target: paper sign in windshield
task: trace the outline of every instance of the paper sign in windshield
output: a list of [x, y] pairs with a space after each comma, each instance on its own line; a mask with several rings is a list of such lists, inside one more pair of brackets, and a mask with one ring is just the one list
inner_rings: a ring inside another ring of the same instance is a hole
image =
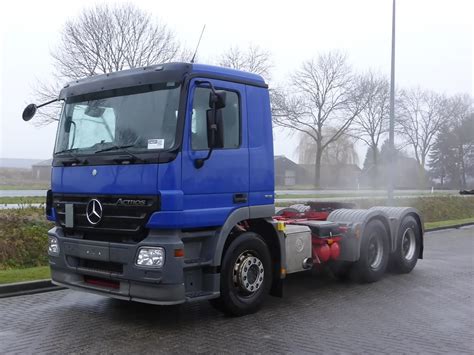
[[148, 149], [163, 149], [164, 147], [164, 139], [148, 139]]

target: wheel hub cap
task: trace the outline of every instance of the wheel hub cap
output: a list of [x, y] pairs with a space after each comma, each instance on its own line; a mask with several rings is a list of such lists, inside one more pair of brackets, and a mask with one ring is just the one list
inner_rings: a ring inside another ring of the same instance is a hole
[[245, 252], [240, 255], [235, 264], [233, 278], [234, 284], [243, 290], [249, 293], [253, 293], [257, 291], [262, 285], [264, 280], [264, 270], [263, 265], [260, 259], [249, 252]]
[[411, 260], [414, 256], [416, 248], [415, 234], [412, 228], [407, 228], [403, 235], [402, 244], [402, 249], [403, 257], [407, 260]]
[[372, 236], [372, 237], [369, 244], [368, 251], [368, 256], [369, 264], [372, 269], [377, 269], [380, 265], [382, 261], [383, 255], [383, 246], [376, 236]]

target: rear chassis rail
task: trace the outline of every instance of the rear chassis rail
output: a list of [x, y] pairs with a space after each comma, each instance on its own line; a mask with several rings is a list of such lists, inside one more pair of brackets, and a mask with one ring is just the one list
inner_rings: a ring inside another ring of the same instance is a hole
[[[332, 202], [314, 202], [307, 205], [299, 204], [277, 210], [277, 215], [273, 217], [277, 224], [290, 225], [305, 225], [310, 228], [313, 248], [313, 260], [315, 264], [322, 264], [329, 261], [341, 261], [356, 262], [360, 256], [360, 245], [367, 223], [374, 219], [380, 220], [385, 226], [389, 239], [391, 253], [395, 251], [400, 225], [405, 217], [412, 216], [417, 220], [420, 234], [422, 237], [424, 232], [423, 221], [421, 215], [416, 209], [408, 207], [392, 207], [378, 206], [367, 209], [354, 209], [355, 204]], [[332, 235], [321, 235], [320, 230], [325, 226], [325, 222], [333, 222], [338, 227], [332, 226]], [[423, 237], [418, 257], [423, 259]]]

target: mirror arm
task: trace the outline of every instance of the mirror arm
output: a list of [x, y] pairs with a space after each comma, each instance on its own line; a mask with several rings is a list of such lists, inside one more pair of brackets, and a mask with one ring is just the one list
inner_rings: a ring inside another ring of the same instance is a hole
[[36, 106], [38, 108], [40, 108], [47, 105], [60, 100], [58, 99], [60, 98], [56, 98], [56, 99], [51, 100], [47, 102]]
[[71, 120], [71, 123], [74, 127], [74, 129], [72, 141], [71, 148], [73, 148], [75, 143], [76, 131], [76, 124], [75, 122]]
[[[207, 156], [203, 158], [199, 158], [194, 161], [194, 165], [196, 169], [199, 169], [203, 167], [205, 161], [209, 159], [211, 157], [214, 147], [211, 147], [208, 152]], [[213, 134], [214, 138], [215, 137], [217, 130], [217, 126], [218, 125], [214, 124], [212, 126]]]
[[215, 93], [216, 95], [216, 91], [213, 85], [210, 81], [196, 81], [196, 85], [201, 85], [205, 84], [209, 85], [210, 89], [214, 95]]
[[199, 169], [203, 167], [205, 161], [209, 159], [212, 153], [213, 149], [214, 148], [210, 148], [206, 157], [204, 158], [199, 158], [194, 161], [194, 165], [196, 169]]

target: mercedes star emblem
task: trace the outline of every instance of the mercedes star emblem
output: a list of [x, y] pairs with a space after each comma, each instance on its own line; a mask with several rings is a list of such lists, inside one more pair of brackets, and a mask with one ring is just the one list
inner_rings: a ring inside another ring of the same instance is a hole
[[101, 221], [103, 212], [103, 208], [99, 200], [95, 199], [93, 199], [89, 201], [89, 202], [86, 209], [86, 217], [90, 224], [95, 225], [99, 223]]

